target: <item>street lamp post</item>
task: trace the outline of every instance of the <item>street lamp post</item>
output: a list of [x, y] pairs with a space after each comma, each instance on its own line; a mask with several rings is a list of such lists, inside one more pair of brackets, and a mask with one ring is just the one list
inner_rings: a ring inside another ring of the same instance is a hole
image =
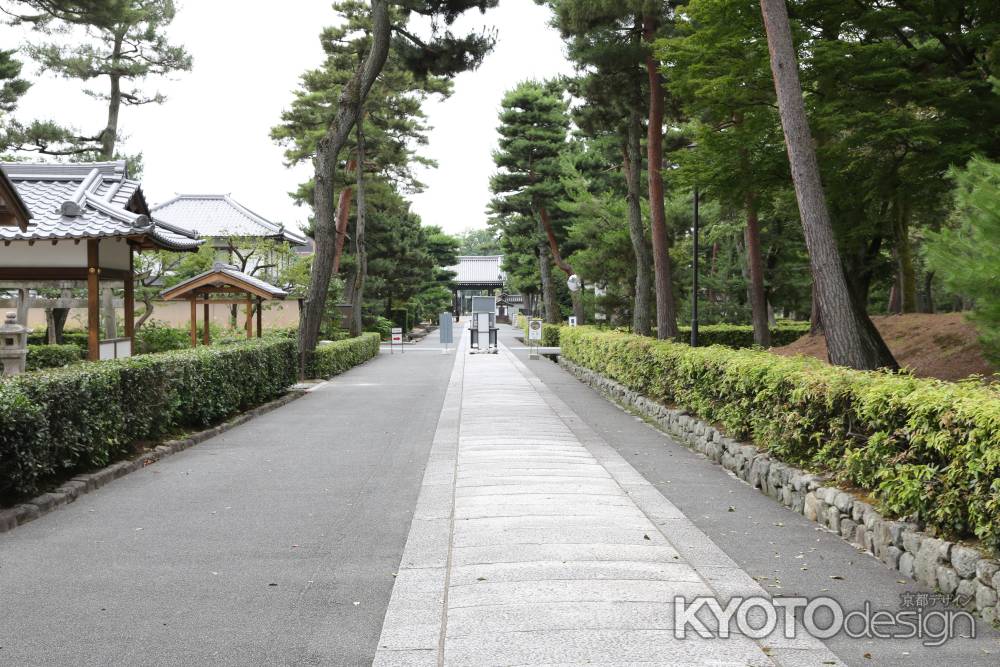
[[698, 283], [699, 269], [699, 192], [696, 184], [693, 191], [693, 268], [692, 291], [691, 328], [690, 343], [692, 347], [698, 346], [698, 297], [699, 287]]

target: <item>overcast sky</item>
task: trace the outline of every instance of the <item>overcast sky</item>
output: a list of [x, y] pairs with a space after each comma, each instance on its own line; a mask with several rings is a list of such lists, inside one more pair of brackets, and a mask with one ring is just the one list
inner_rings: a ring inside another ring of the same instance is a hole
[[[179, 13], [169, 32], [172, 40], [185, 45], [194, 58], [194, 70], [169, 81], [149, 84], [169, 95], [166, 105], [124, 108], [120, 124], [125, 136], [124, 151], [144, 153], [144, 189], [151, 204], [163, 201], [178, 193], [231, 193], [237, 200], [268, 218], [296, 227], [303, 225], [309, 212], [292, 204], [287, 193], [309, 176], [309, 167], [285, 168], [281, 149], [269, 140], [269, 129], [278, 122], [302, 71], [322, 63], [318, 32], [337, 19], [326, 0], [181, 0]], [[413, 197], [414, 207], [427, 224], [437, 224], [452, 232], [484, 226], [497, 113], [503, 92], [518, 81], [570, 72], [558, 34], [547, 25], [550, 13], [530, 0], [505, 0], [484, 16], [472, 11], [460, 20], [459, 29], [494, 25], [498, 32], [498, 45], [479, 70], [458, 76], [451, 98], [427, 103], [427, 110], [433, 130], [424, 154], [438, 161], [440, 168], [421, 174], [428, 190]], [[42, 75], [28, 62], [25, 73], [35, 84], [19, 105], [18, 118], [51, 118], [94, 134], [102, 127], [107, 110], [84, 94], [79, 82]], [[7, 27], [2, 33], [9, 48], [24, 40], [25, 32]]]

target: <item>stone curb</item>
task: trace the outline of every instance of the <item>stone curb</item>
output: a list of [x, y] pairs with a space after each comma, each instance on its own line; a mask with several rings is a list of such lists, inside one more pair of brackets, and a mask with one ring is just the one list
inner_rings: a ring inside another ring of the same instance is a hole
[[229, 420], [206, 430], [192, 434], [185, 438], [167, 441], [142, 455], [133, 459], [117, 462], [95, 472], [76, 476], [55, 489], [9, 509], [0, 510], [0, 533], [9, 532], [20, 526], [77, 500], [80, 496], [93, 492], [114, 480], [239, 426], [258, 416], [265, 414], [283, 406], [305, 395], [304, 391], [291, 391], [279, 398], [240, 414]]
[[771, 457], [754, 446], [728, 438], [714, 427], [683, 411], [669, 408], [587, 368], [575, 364], [562, 356], [558, 363], [570, 373], [614, 402], [639, 413], [683, 444], [721, 465], [749, 484], [787, 507], [839, 535], [858, 549], [911, 579], [951, 597], [957, 606], [978, 614], [987, 622], [996, 625], [999, 621], [1000, 561], [988, 557], [976, 549], [930, 536], [914, 523], [886, 519], [871, 506], [829, 483], [828, 479], [798, 469]]

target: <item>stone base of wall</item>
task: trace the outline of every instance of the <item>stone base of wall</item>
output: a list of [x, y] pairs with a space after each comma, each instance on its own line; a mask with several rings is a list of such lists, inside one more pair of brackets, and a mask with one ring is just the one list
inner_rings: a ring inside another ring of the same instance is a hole
[[790, 509], [823, 526], [903, 575], [951, 597], [955, 605], [980, 614], [984, 620], [993, 624], [999, 621], [1000, 562], [986, 557], [976, 549], [933, 537], [921, 531], [918, 524], [886, 519], [870, 505], [857, 499], [853, 495], [830, 484], [828, 479], [801, 470], [774, 459], [754, 446], [731, 439], [712, 426], [685, 412], [667, 407], [591, 370], [573, 363], [563, 356], [558, 359], [562, 367], [618, 404], [647, 418], [682, 444], [706, 456]]

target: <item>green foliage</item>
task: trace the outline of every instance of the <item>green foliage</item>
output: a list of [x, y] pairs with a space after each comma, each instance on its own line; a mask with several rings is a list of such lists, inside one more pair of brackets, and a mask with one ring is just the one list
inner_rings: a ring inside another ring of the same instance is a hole
[[929, 234], [928, 261], [933, 268], [940, 273], [949, 288], [971, 298], [974, 303], [971, 318], [978, 328], [984, 351], [993, 362], [1000, 364], [1000, 292], [996, 289], [1000, 275], [1000, 163], [974, 158], [964, 170], [953, 170], [952, 174], [957, 184], [955, 192], [955, 210], [952, 217], [953, 225], [936, 234]]
[[[560, 332], [564, 327], [558, 325], [547, 323], [543, 323], [542, 328], [542, 337], [538, 344], [543, 347], [558, 347], [560, 344]], [[524, 342], [528, 344], [528, 332], [529, 318], [521, 318], [521, 326], [524, 336]]]
[[732, 437], [750, 440], [784, 462], [829, 473], [841, 481], [871, 490], [886, 510], [900, 517], [916, 514], [921, 522], [947, 536], [958, 537], [974, 535], [992, 547], [1000, 547], [1000, 413], [1000, 391], [974, 382], [952, 383], [834, 367], [812, 358], [788, 358], [757, 350], [735, 350], [720, 346], [697, 348], [616, 332], [602, 332], [585, 326], [561, 331], [561, 352], [568, 360], [591, 369], [653, 399], [691, 412], [706, 422], [717, 423]]
[[21, 375], [0, 383], [0, 486], [0, 501], [7, 501], [36, 492], [42, 483], [64, 479], [79, 471], [101, 466], [128, 453], [136, 441], [157, 439], [186, 427], [203, 427], [281, 395], [297, 378], [296, 343], [291, 340], [276, 338], [223, 347], [206, 347], [106, 362], [74, 365], [68, 368]]
[[134, 345], [136, 354], [151, 354], [176, 350], [182, 350], [190, 347], [190, 331], [186, 329], [171, 327], [162, 322], [151, 320], [145, 323], [135, 334]]
[[313, 365], [309, 376], [319, 378], [328, 378], [341, 373], [378, 355], [381, 338], [378, 333], [366, 332], [357, 337], [337, 341], [320, 345], [313, 356]]
[[379, 315], [371, 324], [366, 327], [366, 331], [376, 333], [379, 335], [381, 340], [387, 340], [391, 334], [391, 330], [394, 325], [393, 321]]
[[45, 369], [60, 368], [81, 361], [83, 355], [79, 346], [74, 344], [65, 344], [63, 345], [29, 345], [26, 362], [28, 371], [32, 371]]
[[[77, 346], [84, 355], [88, 348], [88, 335], [85, 331], [63, 331], [63, 343]], [[47, 332], [43, 331], [28, 335], [28, 344], [40, 346], [47, 344]]]
[[[699, 326], [699, 346], [723, 345], [734, 348], [748, 348], [754, 346], [753, 328], [749, 325], [717, 324]], [[782, 322], [771, 328], [772, 346], [779, 347], [789, 344], [810, 332], [810, 326], [808, 322]], [[680, 327], [680, 333], [675, 342], [686, 343], [690, 342], [690, 326]]]

